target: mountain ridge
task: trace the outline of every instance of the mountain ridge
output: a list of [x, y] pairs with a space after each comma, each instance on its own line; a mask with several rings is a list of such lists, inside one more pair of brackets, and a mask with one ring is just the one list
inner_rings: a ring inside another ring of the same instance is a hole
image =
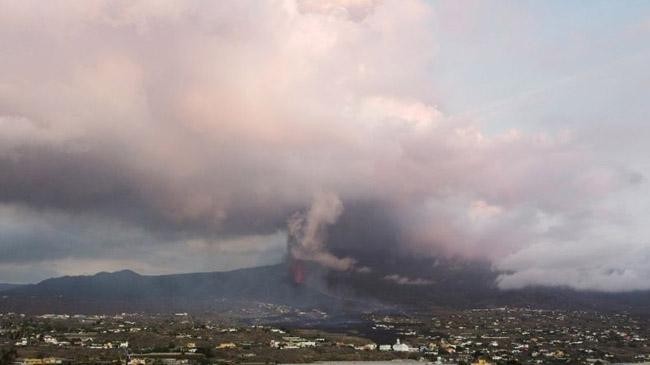
[[362, 273], [352, 272], [329, 272], [308, 284], [298, 285], [293, 282], [286, 263], [226, 271], [155, 275], [143, 275], [131, 270], [98, 273], [93, 275], [67, 276], [46, 279], [38, 283], [8, 288], [2, 291], [0, 298], [0, 311], [19, 311], [27, 313], [84, 313], [163, 312], [181, 311], [194, 312], [218, 311], [239, 306], [243, 303], [267, 303], [302, 308], [357, 311], [372, 308], [373, 303], [422, 309], [437, 307], [462, 309], [507, 306], [555, 309], [610, 311], [626, 311], [638, 313], [650, 313], [650, 291], [612, 293], [574, 290], [569, 288], [535, 287], [513, 290], [500, 290], [493, 281], [497, 274], [487, 268], [473, 265], [461, 266], [454, 264], [453, 269], [442, 266], [431, 267], [427, 277], [437, 278], [423, 285], [408, 285], [390, 280], [391, 276], [383, 272]]
[[103, 313], [129, 311], [205, 311], [214, 308], [216, 302], [230, 301], [263, 302], [301, 307], [318, 306], [332, 307], [340, 305], [339, 300], [311, 288], [295, 285], [290, 281], [284, 264], [221, 272], [190, 273], [161, 275], [142, 275], [130, 270], [122, 270], [110, 273], [102, 272], [92, 275], [68, 276], [47, 279], [35, 284], [31, 284], [5, 290], [0, 300], [0, 311], [15, 311], [20, 310], [32, 313], [52, 312]]

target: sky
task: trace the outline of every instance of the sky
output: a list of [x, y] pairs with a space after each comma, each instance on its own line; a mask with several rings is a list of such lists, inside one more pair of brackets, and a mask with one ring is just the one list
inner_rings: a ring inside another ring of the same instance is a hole
[[[350, 241], [358, 253], [391, 244], [397, 254], [487, 261], [500, 273], [496, 283], [504, 289], [540, 285], [607, 291], [650, 289], [650, 145], [650, 103], [650, 3], [643, 1], [471, 1], [382, 0], [66, 1], [0, 1], [0, 282], [35, 282], [49, 277], [130, 269], [146, 274], [225, 270], [278, 263], [290, 255], [335, 270], [370, 271], [357, 256], [341, 256], [331, 247], [349, 244], [327, 233], [333, 230], [352, 232], [367, 224], [392, 237]], [[425, 284], [433, 278], [415, 278]]]

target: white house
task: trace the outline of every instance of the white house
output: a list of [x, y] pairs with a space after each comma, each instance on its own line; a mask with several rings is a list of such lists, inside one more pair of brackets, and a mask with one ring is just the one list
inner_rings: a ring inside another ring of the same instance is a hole
[[399, 337], [396, 341], [396, 342], [392, 347], [393, 351], [398, 352], [409, 352], [411, 351], [411, 347], [407, 344], [405, 343], [401, 343]]
[[379, 345], [379, 350], [382, 351], [390, 351], [392, 350], [392, 346], [388, 344], [383, 344]]

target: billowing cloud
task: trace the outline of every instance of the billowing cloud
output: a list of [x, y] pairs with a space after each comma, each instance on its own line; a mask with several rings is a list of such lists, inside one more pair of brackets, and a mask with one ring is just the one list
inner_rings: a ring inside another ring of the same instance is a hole
[[[592, 288], [574, 275], [546, 276], [558, 247], [578, 246], [587, 253], [595, 252], [585, 237], [598, 239], [596, 230], [605, 220], [616, 232], [618, 208], [610, 204], [614, 197], [645, 183], [635, 168], [608, 163], [596, 149], [569, 127], [546, 132], [516, 128], [490, 128], [473, 116], [450, 114], [439, 104], [445, 97], [431, 71], [440, 55], [438, 14], [428, 2], [418, 0], [248, 1], [146, 1], [122, 2], [99, 1], [2, 2], [0, 14], [0, 221], [11, 234], [0, 236], [1, 266], [48, 260], [114, 263], [125, 262], [155, 273], [154, 260], [184, 254], [188, 263], [213, 255], [235, 255], [241, 265], [260, 264], [267, 257], [279, 260], [287, 231], [295, 237], [294, 255], [340, 270], [354, 266], [355, 257], [333, 253], [346, 251], [336, 240], [342, 229], [359, 229], [343, 218], [355, 216], [354, 206], [362, 201], [381, 210], [399, 234], [386, 241], [351, 242], [355, 250], [373, 250], [387, 243], [398, 246], [397, 252], [485, 259], [509, 273], [498, 282], [505, 287], [534, 284], [563, 285]], [[616, 268], [594, 256], [603, 265], [585, 266], [569, 260], [563, 269], [629, 274], [625, 255]], [[639, 270], [637, 285], [620, 286], [616, 280], [597, 289], [635, 289], [650, 277], [647, 270]], [[532, 251], [539, 260], [533, 266], [524, 264]], [[138, 242], [155, 255], [148, 259], [139, 250]]]
[[335, 224], [343, 210], [342, 204], [337, 195], [322, 193], [315, 196], [314, 200], [308, 212], [304, 213], [299, 212], [290, 217], [287, 224], [288, 244], [289, 253], [293, 259], [305, 261], [311, 261], [316, 262], [327, 268], [339, 271], [350, 270], [355, 263], [355, 260], [348, 257], [340, 258], [328, 251], [326, 237], [328, 226]]

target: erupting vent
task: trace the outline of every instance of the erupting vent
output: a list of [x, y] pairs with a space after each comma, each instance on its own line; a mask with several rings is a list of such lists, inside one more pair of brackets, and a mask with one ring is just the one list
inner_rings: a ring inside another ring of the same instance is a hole
[[303, 284], [305, 280], [305, 268], [303, 262], [299, 260], [291, 260], [290, 270], [291, 274], [294, 284]]

